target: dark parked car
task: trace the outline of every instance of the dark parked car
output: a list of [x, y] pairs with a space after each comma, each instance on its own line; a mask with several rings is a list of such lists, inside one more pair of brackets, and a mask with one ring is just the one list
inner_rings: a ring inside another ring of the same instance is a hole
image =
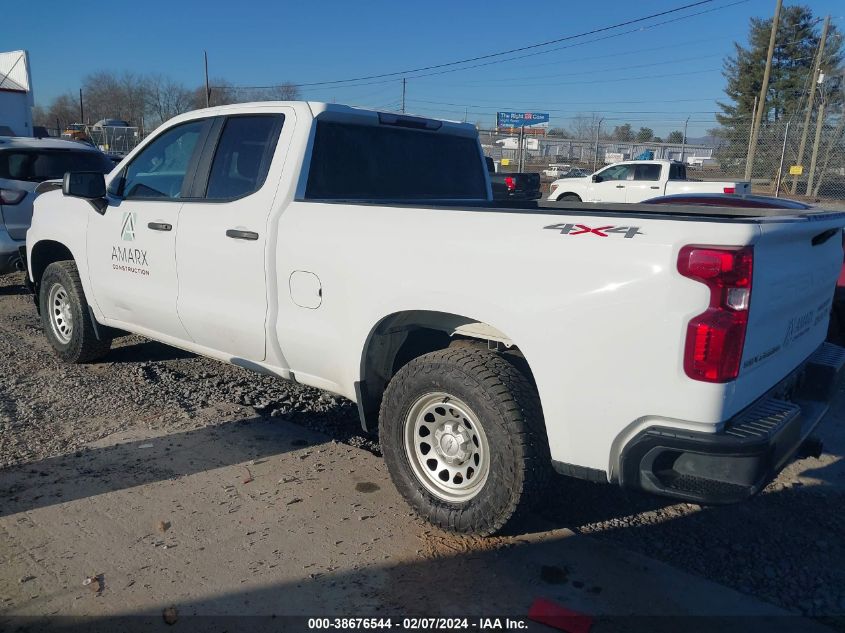
[[538, 200], [543, 196], [540, 188], [540, 173], [496, 172], [493, 158], [485, 157], [492, 187], [493, 198], [497, 200]]
[[0, 275], [13, 272], [22, 268], [19, 248], [25, 244], [25, 237], [31, 221], [33, 210], [33, 202], [38, 193], [37, 188], [43, 181], [61, 179], [70, 171], [94, 171], [107, 174], [115, 165], [100, 151], [90, 146], [75, 141], [46, 138], [40, 139], [25, 137], [0, 137]]

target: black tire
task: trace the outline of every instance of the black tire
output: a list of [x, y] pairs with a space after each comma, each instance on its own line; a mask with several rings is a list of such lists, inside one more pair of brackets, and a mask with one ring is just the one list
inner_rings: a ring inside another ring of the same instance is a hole
[[560, 196], [557, 200], [563, 202], [565, 201], [570, 202], [582, 202], [582, 199], [576, 194], [571, 193], [567, 193]]
[[[41, 308], [41, 321], [46, 336], [57, 355], [64, 361], [70, 363], [86, 363], [100, 358], [107, 354], [111, 346], [111, 338], [98, 339], [95, 333], [94, 327], [76, 265], [73, 261], [58, 261], [49, 265], [44, 272], [40, 284], [39, 304]], [[65, 291], [67, 311], [70, 317], [70, 327], [63, 326], [62, 334], [56, 331], [61, 327], [55, 324], [54, 318], [61, 320], [61, 309], [51, 303], [51, 294], [55, 289], [58, 293], [60, 288]]]
[[[425, 519], [442, 528], [462, 533], [491, 535], [511, 526], [540, 499], [551, 477], [551, 464], [541, 405], [534, 386], [519, 369], [498, 354], [469, 348], [450, 348], [417, 357], [400, 369], [388, 385], [381, 405], [379, 426], [381, 446], [386, 464], [395, 486], [412, 508]], [[441, 392], [458, 399], [469, 406], [483, 429], [489, 453], [489, 471], [485, 482], [472, 498], [461, 502], [448, 501], [432, 493], [414, 471], [405, 441], [406, 425], [413, 424], [409, 418], [412, 408], [422, 399]]]

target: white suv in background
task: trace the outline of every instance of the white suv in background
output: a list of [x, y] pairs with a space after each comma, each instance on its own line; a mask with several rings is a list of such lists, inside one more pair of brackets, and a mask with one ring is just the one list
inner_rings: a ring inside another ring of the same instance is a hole
[[19, 250], [25, 243], [26, 233], [30, 225], [37, 185], [47, 180], [61, 179], [67, 171], [96, 171], [108, 174], [115, 164], [96, 148], [79, 142], [56, 139], [41, 139], [22, 137], [0, 137], [0, 275], [24, 269], [20, 257]]

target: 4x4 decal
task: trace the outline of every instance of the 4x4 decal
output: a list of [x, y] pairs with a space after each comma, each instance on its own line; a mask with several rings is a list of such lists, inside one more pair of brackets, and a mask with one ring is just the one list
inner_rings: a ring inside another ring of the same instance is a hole
[[644, 235], [644, 233], [640, 232], [638, 227], [616, 226], [611, 225], [596, 227], [591, 227], [581, 224], [562, 223], [545, 226], [544, 229], [558, 230], [563, 235], [577, 236], [580, 235], [594, 235], [600, 237], [610, 237], [614, 235], [623, 235], [624, 238], [632, 238], [638, 235]]

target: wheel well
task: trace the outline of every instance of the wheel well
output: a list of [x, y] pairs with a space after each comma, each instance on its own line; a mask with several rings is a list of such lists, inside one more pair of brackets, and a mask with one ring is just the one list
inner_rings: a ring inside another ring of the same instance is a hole
[[424, 354], [454, 346], [470, 346], [497, 351], [524, 371], [529, 380], [535, 382], [529, 367], [521, 352], [506, 335], [489, 325], [460, 315], [427, 311], [410, 311], [394, 314], [384, 319], [373, 329], [362, 354], [361, 379], [356, 385], [359, 413], [364, 431], [374, 431], [377, 427], [378, 416], [383, 393], [391, 379], [405, 364]]
[[31, 258], [31, 269], [34, 283], [39, 283], [44, 272], [49, 265], [57, 261], [70, 260], [74, 259], [73, 255], [65, 245], [59, 242], [48, 240], [39, 241], [32, 249]]
[[570, 192], [564, 192], [559, 195], [558, 196], [556, 200], [561, 201], [564, 197], [569, 196], [573, 196], [581, 200], [581, 197], [577, 194], [573, 192], [569, 191]]
[[47, 267], [56, 261], [73, 260], [74, 258], [70, 250], [63, 244], [59, 242], [48, 240], [44, 240], [36, 243], [31, 252], [30, 259], [30, 266], [34, 287], [34, 291], [36, 306], [38, 306], [40, 281]]

